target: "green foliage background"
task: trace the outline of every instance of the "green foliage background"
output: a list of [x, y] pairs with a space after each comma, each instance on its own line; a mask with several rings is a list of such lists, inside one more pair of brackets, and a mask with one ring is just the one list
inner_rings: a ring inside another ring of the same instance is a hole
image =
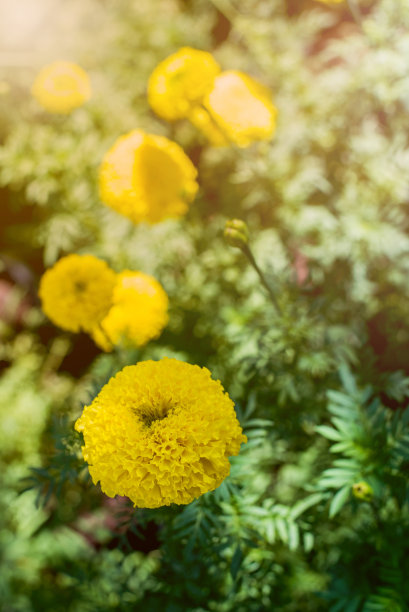
[[[331, 6], [312, 1], [212, 0], [71, 0], [68, 34], [59, 50], [89, 71], [95, 93], [89, 104], [64, 118], [42, 113], [28, 91], [40, 65], [55, 59], [50, 50], [27, 66], [2, 65], [0, 96], [0, 172], [2, 277], [13, 284], [2, 312], [0, 402], [0, 610], [4, 612], [141, 610], [243, 612], [274, 610], [285, 612], [402, 612], [408, 609], [409, 467], [409, 319], [409, 6], [406, 0], [361, 0], [355, 22], [346, 3]], [[187, 506], [135, 511], [126, 500], [109, 501], [91, 482], [72, 423], [111, 375], [130, 362], [167, 355], [208, 367], [232, 397], [249, 442], [232, 462], [231, 476], [218, 488]], [[65, 334], [46, 321], [35, 298], [40, 274], [64, 253], [92, 253], [107, 260], [114, 269], [140, 269], [157, 277], [170, 295], [170, 322], [160, 339], [141, 350], [102, 355], [85, 337]], [[167, 124], [154, 116], [146, 103], [146, 79], [160, 60], [186, 44], [211, 51], [223, 67], [244, 70], [271, 88], [279, 114], [275, 139], [246, 148], [212, 148], [186, 123]], [[182, 145], [199, 169], [200, 193], [185, 219], [136, 227], [100, 203], [95, 180], [103, 154], [119, 135], [137, 127], [172, 138]], [[242, 253], [226, 245], [221, 235], [226, 218], [244, 218], [250, 229], [252, 251], [278, 297], [284, 315], [279, 316]], [[362, 500], [351, 487], [365, 482], [373, 493]]]

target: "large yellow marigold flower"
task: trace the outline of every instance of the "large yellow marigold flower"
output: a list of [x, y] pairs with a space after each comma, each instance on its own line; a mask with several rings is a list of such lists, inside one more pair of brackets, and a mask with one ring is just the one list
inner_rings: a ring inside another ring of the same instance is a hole
[[142, 346], [152, 339], [157, 338], [168, 321], [168, 297], [159, 282], [151, 276], [140, 272], [126, 270], [117, 275], [117, 279], [113, 294], [112, 305], [108, 313], [93, 333], [95, 341], [105, 350], [111, 350], [114, 345]]
[[39, 295], [41, 299], [43, 312], [57, 325], [66, 330], [77, 332], [81, 330], [89, 332], [105, 317], [110, 308], [116, 276], [106, 263], [91, 255], [85, 255], [71, 254], [61, 259], [51, 268], [45, 272], [40, 281]]
[[161, 117], [167, 120], [174, 120], [189, 117], [191, 112], [196, 106], [201, 105], [206, 95], [210, 92], [215, 78], [220, 72], [220, 67], [211, 54], [207, 52], [188, 47], [183, 47], [160, 63], [151, 74], [148, 85], [148, 100], [153, 110]]
[[223, 72], [215, 79], [213, 88], [205, 100], [204, 104], [213, 120], [227, 140], [240, 146], [246, 146], [257, 140], [267, 140], [271, 138], [275, 130], [276, 118], [277, 111], [271, 100], [271, 96], [268, 90], [244, 73], [232, 70]]
[[142, 130], [134, 130], [118, 139], [111, 149], [106, 154], [101, 165], [99, 182], [101, 199], [106, 204], [129, 218], [135, 223], [146, 221], [156, 223], [168, 217], [179, 217], [187, 212], [188, 205], [195, 197], [198, 187], [196, 180], [197, 172], [193, 164], [183, 151], [180, 146], [164, 137], [144, 133]]
[[63, 61], [57, 61], [44, 67], [38, 74], [32, 87], [32, 94], [43, 108], [52, 113], [67, 114], [73, 110], [83, 105], [91, 96], [91, 88], [89, 79], [87, 73], [79, 66], [74, 63]]
[[129, 497], [137, 507], [155, 508], [173, 503], [187, 504], [204, 493], [217, 488], [230, 472], [229, 457], [238, 454], [241, 443], [246, 441], [236, 417], [233, 403], [223, 389], [220, 382], [212, 379], [209, 370], [172, 359], [166, 358], [158, 362], [147, 361], [126, 367], [107, 383], [91, 404], [85, 408], [75, 427], [84, 437], [83, 455], [95, 484], [99, 481], [103, 492], [112, 498], [117, 494]]

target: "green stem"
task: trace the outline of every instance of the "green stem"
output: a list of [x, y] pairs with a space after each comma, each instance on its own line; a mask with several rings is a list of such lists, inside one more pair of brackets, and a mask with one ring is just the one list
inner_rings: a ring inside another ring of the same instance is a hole
[[249, 246], [244, 244], [241, 248], [242, 251], [246, 256], [250, 263], [253, 267], [257, 273], [263, 285], [266, 289], [273, 304], [278, 314], [282, 316], [283, 313], [270, 286], [267, 281], [263, 273], [259, 267]]

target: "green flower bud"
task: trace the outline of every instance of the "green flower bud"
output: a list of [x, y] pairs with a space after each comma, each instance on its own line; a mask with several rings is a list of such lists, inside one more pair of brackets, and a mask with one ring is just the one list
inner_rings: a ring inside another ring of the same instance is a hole
[[237, 219], [227, 220], [224, 231], [224, 236], [227, 242], [232, 246], [240, 248], [248, 244], [249, 232], [246, 224], [244, 221]]
[[239, 219], [231, 219], [226, 222], [226, 228], [229, 228], [237, 230], [244, 234], [248, 239], [249, 235], [249, 231], [246, 223], [243, 221]]
[[357, 483], [353, 484], [352, 489], [353, 494], [355, 497], [357, 499], [368, 502], [372, 501], [374, 493], [372, 488], [366, 481], [362, 481]]

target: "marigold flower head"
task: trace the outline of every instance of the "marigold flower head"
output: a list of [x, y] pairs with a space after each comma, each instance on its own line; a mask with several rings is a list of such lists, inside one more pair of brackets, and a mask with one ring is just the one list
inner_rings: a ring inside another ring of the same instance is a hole
[[83, 105], [91, 97], [91, 88], [89, 78], [87, 74], [81, 67], [74, 63], [65, 61], [57, 61], [48, 65], [41, 69], [36, 78], [32, 87], [32, 94], [43, 108], [51, 113], [66, 114]]
[[113, 294], [111, 307], [107, 315], [93, 332], [94, 339], [103, 349], [109, 351], [116, 345], [122, 344], [133, 346], [142, 346], [152, 339], [158, 337], [168, 321], [168, 296], [158, 281], [151, 276], [140, 272], [126, 270], [117, 275], [117, 279]]
[[246, 146], [257, 140], [267, 140], [271, 138], [275, 130], [276, 117], [277, 111], [271, 100], [271, 96], [266, 88], [259, 84], [246, 74], [239, 71], [232, 70], [223, 72], [215, 79], [213, 88], [205, 100], [204, 104], [214, 121], [229, 141], [240, 146]]
[[211, 54], [207, 52], [188, 47], [183, 47], [160, 63], [151, 74], [148, 85], [148, 100], [153, 110], [161, 117], [167, 120], [174, 120], [188, 117], [192, 110], [203, 102], [204, 98], [208, 94], [212, 87], [214, 79], [220, 72], [220, 67]]
[[116, 278], [115, 274], [105, 262], [91, 255], [85, 255], [71, 254], [61, 259], [51, 268], [45, 272], [40, 281], [39, 295], [41, 300], [44, 313], [57, 325], [66, 330], [77, 332], [81, 330], [89, 332], [105, 317], [110, 307]]
[[136, 223], [143, 221], [155, 223], [169, 217], [179, 217], [187, 212], [188, 205], [195, 197], [198, 187], [196, 180], [197, 172], [194, 166], [179, 145], [161, 136], [147, 134], [141, 130], [134, 130], [118, 139], [104, 157], [100, 170], [99, 182], [101, 199], [106, 204]]
[[233, 403], [224, 391], [220, 382], [212, 379], [209, 370], [173, 359], [166, 358], [156, 362], [147, 361], [126, 367], [107, 383], [91, 404], [86, 408], [74, 426], [84, 437], [83, 455], [95, 484], [99, 481], [103, 492], [112, 498], [116, 494], [129, 497], [137, 507], [155, 508], [173, 503], [186, 505], [204, 493], [217, 488], [230, 472], [229, 457], [238, 454], [241, 443], [246, 441], [236, 417]]

